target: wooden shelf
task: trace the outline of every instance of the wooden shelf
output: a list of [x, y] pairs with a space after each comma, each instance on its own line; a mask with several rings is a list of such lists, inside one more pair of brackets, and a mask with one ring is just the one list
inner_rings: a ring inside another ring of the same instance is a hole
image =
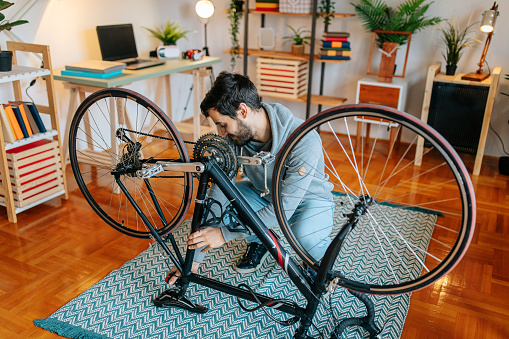
[[[310, 16], [313, 14], [311, 13], [286, 13], [282, 12], [266, 11], [253, 9], [249, 9], [249, 13], [252, 14], [259, 14], [280, 15], [301, 16]], [[356, 16], [355, 14], [351, 13], [336, 13], [335, 12], [334, 17], [352, 17]], [[317, 13], [318, 16], [323, 16], [324, 13], [319, 12], [321, 13]], [[228, 12], [230, 10], [225, 8], [224, 12]]]
[[51, 74], [51, 72], [47, 69], [28, 67], [17, 65], [13, 65], [11, 71], [7, 72], [0, 72], [0, 83], [6, 83], [24, 79], [28, 79]]
[[[56, 108], [56, 101], [49, 46], [7, 41], [7, 49], [13, 52], [12, 71], [0, 73], [0, 83], [11, 83], [14, 93], [14, 101], [23, 101], [23, 95], [20, 80], [43, 77], [45, 83], [48, 105], [37, 105], [38, 112], [49, 114], [50, 124], [47, 132], [34, 134], [27, 138], [23, 138], [7, 144], [4, 139], [2, 130], [0, 127], [0, 175], [3, 179], [0, 188], [1, 195], [0, 204], [6, 207], [8, 220], [13, 223], [17, 222], [16, 214], [61, 195], [67, 200], [67, 185], [65, 173], [62, 169], [63, 160], [59, 130], [58, 115]], [[18, 65], [17, 52], [34, 53], [41, 55], [45, 69]], [[26, 147], [13, 151], [16, 147], [26, 146]], [[42, 143], [41, 140], [48, 140]]]
[[[248, 56], [254, 56], [271, 58], [275, 58], [292, 60], [296, 60], [309, 61], [309, 54], [297, 55], [293, 54], [289, 52], [279, 51], [275, 51], [255, 49], [248, 49]], [[349, 60], [335, 60], [321, 59], [316, 54], [314, 60], [318, 62], [333, 63], [342, 63]], [[230, 53], [231, 50], [224, 50], [223, 53]], [[240, 54], [243, 55], [243, 48], [240, 49]]]
[[11, 143], [5, 143], [5, 149], [8, 150], [21, 146], [45, 139], [50, 139], [58, 135], [58, 131], [54, 130], [51, 130], [44, 133], [39, 133], [31, 135], [30, 137], [17, 140]]
[[[347, 100], [346, 98], [328, 96], [320, 95], [311, 95], [311, 103], [319, 105], [323, 105], [333, 107], [339, 106]], [[303, 96], [296, 98], [291, 98], [286, 96], [270, 95], [265, 94], [260, 96], [262, 97], [278, 99], [282, 99], [292, 101], [302, 102], [307, 103], [307, 96]]]

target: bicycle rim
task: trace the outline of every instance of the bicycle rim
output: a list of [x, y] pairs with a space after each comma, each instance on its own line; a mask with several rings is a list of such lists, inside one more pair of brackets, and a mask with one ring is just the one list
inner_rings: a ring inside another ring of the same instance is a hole
[[[161, 236], [171, 231], [184, 220], [190, 205], [192, 190], [192, 178], [190, 173], [164, 171], [146, 178], [140, 177], [137, 171], [156, 167], [155, 162], [162, 161], [189, 162], [189, 157], [180, 135], [166, 115], [152, 102], [139, 94], [127, 89], [105, 89], [92, 94], [80, 105], [72, 121], [69, 139], [69, 156], [75, 178], [80, 189], [87, 201], [96, 213], [107, 223], [119, 231], [130, 236], [141, 238], [150, 238], [150, 231], [145, 223], [150, 222]], [[117, 184], [115, 176], [117, 176], [136, 204], [130, 203]]]
[[[327, 110], [308, 120], [294, 132], [284, 145], [277, 158], [272, 181], [275, 211], [282, 231], [296, 254], [308, 265], [318, 271], [321, 257], [313, 256], [308, 244], [294, 232], [296, 225], [291, 223], [287, 200], [284, 196], [285, 176], [290, 170], [288, 164], [299, 148], [299, 144], [308, 134], [319, 132], [323, 148], [324, 164], [323, 168], [314, 168], [307, 174], [314, 175], [317, 180], [328, 181], [333, 184], [334, 206], [334, 216], [327, 225], [316, 226], [316, 233], [324, 229], [333, 230], [327, 235], [332, 241], [343, 227], [348, 232], [339, 252], [328, 253], [334, 261], [330, 271], [330, 278], [338, 277], [339, 285], [364, 293], [379, 294], [393, 294], [410, 292], [430, 285], [451, 270], [466, 252], [474, 230], [475, 218], [475, 201], [474, 192], [468, 173], [458, 155], [447, 141], [429, 126], [412, 116], [386, 107], [371, 105], [349, 105]], [[401, 135], [401, 142], [389, 142], [389, 128], [395, 128]], [[422, 157], [416, 158], [415, 148], [419, 138], [423, 138], [425, 147]], [[362, 121], [372, 121], [368, 138]], [[356, 220], [352, 228], [345, 228], [346, 220]], [[326, 199], [306, 192], [305, 198]], [[330, 210], [317, 209], [315, 214], [330, 213]], [[299, 159], [304, 163], [311, 163], [308, 153], [306, 158]], [[357, 128], [362, 129], [360, 138], [356, 141]], [[351, 213], [360, 213], [359, 218], [353, 218]], [[421, 165], [416, 165], [416, 160], [421, 161]]]

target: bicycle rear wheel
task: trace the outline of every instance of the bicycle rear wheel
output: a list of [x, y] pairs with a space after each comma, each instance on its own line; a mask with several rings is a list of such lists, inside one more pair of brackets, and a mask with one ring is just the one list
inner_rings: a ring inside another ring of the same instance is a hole
[[[451, 270], [466, 252], [474, 230], [475, 218], [475, 196], [468, 173], [458, 155], [447, 141], [429, 126], [412, 116], [386, 107], [371, 105], [352, 105], [338, 107], [323, 112], [308, 120], [293, 133], [284, 145], [277, 158], [272, 181], [273, 202], [280, 227], [292, 248], [305, 263], [316, 270], [328, 260], [316, 256], [305, 240], [298, 235], [289, 219], [291, 214], [289, 198], [285, 196], [285, 176], [294, 169], [288, 164], [298, 158], [306, 167], [313, 155], [303, 151], [299, 145], [308, 134], [319, 132], [323, 147], [324, 167], [307, 169], [306, 175], [312, 175], [319, 180], [331, 182], [334, 186], [334, 216], [326, 225], [309, 225], [315, 234], [332, 228], [326, 235], [333, 239], [343, 230], [346, 235], [340, 249], [329, 250], [326, 255], [333, 260], [329, 278], [337, 278], [338, 285], [360, 292], [375, 294], [394, 294], [410, 292], [428, 286]], [[373, 122], [369, 136], [359, 129], [355, 133], [363, 133], [358, 144], [351, 134], [366, 121]], [[425, 147], [420, 166], [416, 165], [415, 150], [418, 138], [423, 138]], [[401, 142], [388, 142], [389, 128], [396, 128], [401, 135]], [[329, 197], [312, 195], [307, 190], [303, 199], [325, 200]], [[315, 215], [332, 212], [330, 208], [315, 208]], [[309, 189], [296, 185], [292, 189]]]
[[[119, 231], [130, 236], [141, 238], [150, 238], [150, 231], [145, 223], [150, 222], [161, 236], [170, 232], [184, 220], [190, 205], [192, 190], [192, 177], [190, 173], [164, 171], [144, 178], [140, 175], [141, 171], [150, 169], [157, 171], [156, 161], [189, 162], [189, 156], [178, 132], [166, 115], [152, 101], [128, 89], [105, 89], [96, 92], [85, 99], [79, 107], [72, 121], [69, 138], [69, 154], [73, 172], [80, 190], [95, 212], [107, 223]], [[117, 176], [136, 204], [138, 210], [128, 200], [116, 181]]]

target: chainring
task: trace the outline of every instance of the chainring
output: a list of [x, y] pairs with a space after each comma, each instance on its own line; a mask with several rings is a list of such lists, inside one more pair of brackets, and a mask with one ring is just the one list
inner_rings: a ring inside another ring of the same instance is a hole
[[[193, 158], [197, 161], [201, 161], [206, 157], [213, 157], [223, 172], [231, 179], [236, 175], [238, 169], [237, 158], [233, 148], [225, 138], [215, 134], [205, 134], [198, 139], [193, 150]], [[199, 174], [195, 175], [199, 178]]]

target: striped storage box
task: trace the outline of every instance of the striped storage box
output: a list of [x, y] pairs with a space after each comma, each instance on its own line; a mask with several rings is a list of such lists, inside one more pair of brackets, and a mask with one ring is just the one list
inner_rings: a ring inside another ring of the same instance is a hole
[[[20, 208], [64, 190], [61, 164], [60, 159], [60, 152], [57, 141], [53, 140], [41, 140], [30, 144], [14, 148], [6, 152], [15, 207]], [[4, 192], [0, 192], [0, 201], [5, 203]]]
[[308, 82], [308, 62], [300, 60], [290, 60], [258, 57], [257, 62], [257, 87], [258, 91], [261, 96], [267, 96], [279, 98], [297, 98], [307, 94]]
[[312, 4], [313, 4], [312, 0], [279, 0], [279, 12], [286, 13], [312, 13]]

